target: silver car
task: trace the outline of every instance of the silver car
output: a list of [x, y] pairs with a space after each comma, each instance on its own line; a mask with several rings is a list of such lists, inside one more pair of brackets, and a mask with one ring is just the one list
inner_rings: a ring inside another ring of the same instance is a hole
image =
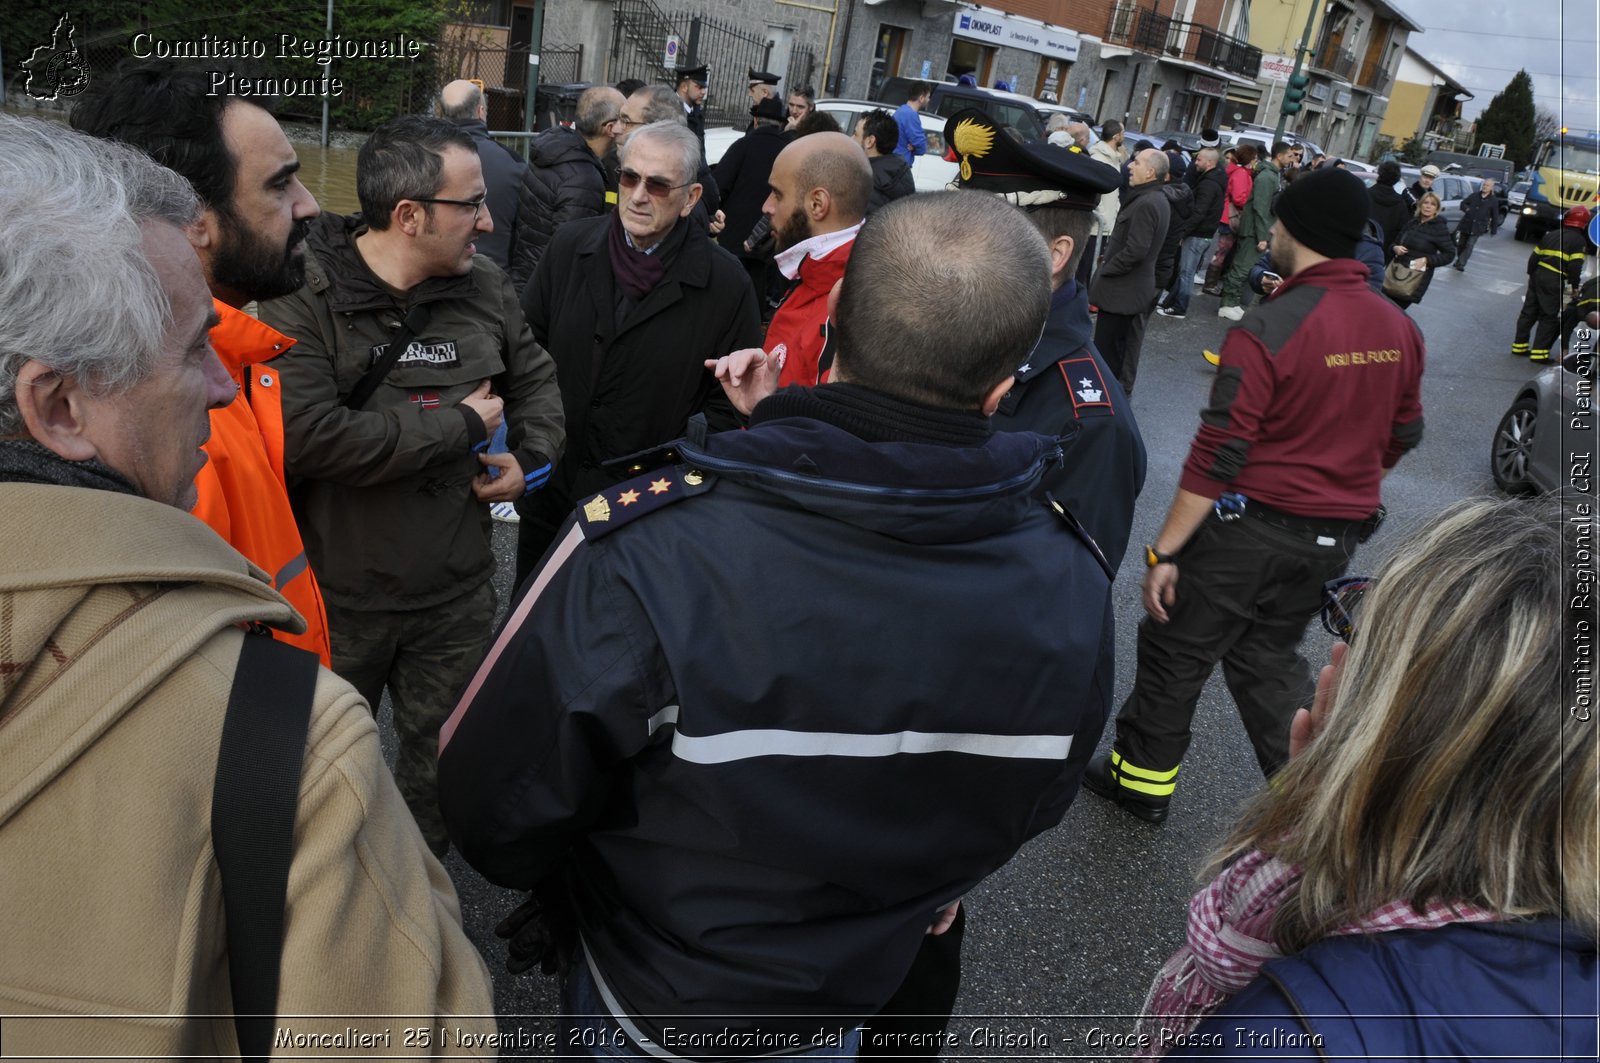
[[[1586, 459], [1592, 456], [1595, 420], [1592, 401], [1580, 408], [1577, 395], [1579, 374], [1563, 365], [1553, 365], [1521, 384], [1512, 403], [1495, 429], [1490, 456], [1491, 473], [1498, 488], [1509, 494], [1528, 494], [1551, 491], [1561, 486], [1570, 471], [1567, 458], [1576, 450], [1584, 452]], [[1574, 449], [1572, 435], [1585, 431], [1589, 442]], [[1577, 346], [1582, 329], [1573, 336]]]

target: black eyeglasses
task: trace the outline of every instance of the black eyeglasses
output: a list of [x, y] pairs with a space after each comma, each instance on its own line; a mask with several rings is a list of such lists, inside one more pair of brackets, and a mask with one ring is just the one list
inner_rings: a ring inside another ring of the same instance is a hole
[[620, 123], [628, 127], [639, 126], [648, 124], [646, 121], [633, 119], [625, 115], [619, 115], [611, 121], [614, 123]]
[[441, 204], [472, 208], [474, 221], [478, 219], [485, 205], [486, 197], [481, 197], [471, 200], [464, 200], [428, 197], [409, 197], [414, 202], [429, 204]]
[[1324, 583], [1321, 620], [1325, 630], [1348, 643], [1353, 643], [1357, 607], [1365, 594], [1376, 582], [1375, 577], [1361, 576], [1347, 576]]
[[655, 176], [646, 177], [628, 168], [622, 168], [617, 175], [620, 189], [630, 190], [637, 186], [642, 180], [649, 195], [655, 198], [665, 198], [673, 191], [686, 187], [694, 182], [674, 185], [666, 178]]

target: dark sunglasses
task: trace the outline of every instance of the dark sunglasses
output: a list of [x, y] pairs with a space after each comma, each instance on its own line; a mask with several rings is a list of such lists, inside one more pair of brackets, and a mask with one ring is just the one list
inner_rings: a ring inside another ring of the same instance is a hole
[[1353, 643], [1357, 607], [1367, 591], [1376, 583], [1376, 577], [1360, 576], [1347, 576], [1324, 583], [1321, 621], [1325, 630], [1348, 643]]
[[665, 178], [654, 176], [645, 177], [629, 168], [623, 168], [618, 173], [618, 181], [620, 189], [631, 190], [643, 180], [648, 195], [655, 198], [664, 198], [674, 191], [686, 187], [693, 182], [675, 185]]

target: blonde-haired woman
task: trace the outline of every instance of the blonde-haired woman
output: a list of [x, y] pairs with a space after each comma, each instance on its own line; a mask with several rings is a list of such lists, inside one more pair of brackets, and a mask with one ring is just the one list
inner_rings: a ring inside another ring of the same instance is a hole
[[1420, 287], [1408, 298], [1390, 296], [1403, 309], [1422, 300], [1436, 270], [1450, 264], [1456, 255], [1455, 246], [1447, 225], [1441, 214], [1442, 206], [1439, 197], [1428, 191], [1418, 201], [1413, 217], [1406, 225], [1392, 248], [1393, 258], [1423, 272]]
[[1561, 514], [1556, 504], [1474, 501], [1454, 506], [1400, 548], [1355, 608], [1330, 598], [1351, 645], [1340, 644], [1322, 676], [1315, 708], [1294, 721], [1294, 757], [1212, 860], [1216, 879], [1191, 901], [1186, 944], [1163, 966], [1145, 1006], [1146, 1054], [1195, 1058], [1594, 1058], [1600, 882], [1600, 723], [1563, 700], [1564, 617], [1595, 623], [1592, 605], [1581, 618], [1566, 612]]

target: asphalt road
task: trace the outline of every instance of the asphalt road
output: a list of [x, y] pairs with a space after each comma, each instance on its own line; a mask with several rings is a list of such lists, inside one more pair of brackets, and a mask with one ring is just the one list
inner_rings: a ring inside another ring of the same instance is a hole
[[[1155, 970], [1179, 943], [1198, 865], [1263, 781], [1219, 672], [1204, 692], [1171, 816], [1161, 827], [1141, 823], [1091, 795], [1081, 794], [1060, 826], [1040, 837], [969, 897], [964, 979], [947, 1057], [1122, 1059], [1109, 1036], [1129, 1031]], [[1509, 228], [1480, 240], [1466, 273], [1443, 269], [1423, 302], [1410, 310], [1429, 344], [1424, 386], [1426, 438], [1384, 483], [1389, 523], [1357, 556], [1351, 572], [1373, 568], [1394, 543], [1457, 499], [1494, 490], [1487, 466], [1491, 434], [1519, 382], [1539, 369], [1508, 354], [1531, 245], [1514, 242]], [[1132, 684], [1141, 561], [1137, 545], [1153, 539], [1169, 503], [1214, 372], [1199, 353], [1220, 343], [1227, 323], [1215, 317], [1217, 299], [1197, 294], [1186, 320], [1151, 319], [1134, 403], [1150, 456], [1148, 480], [1138, 506], [1129, 554], [1117, 583], [1119, 704]], [[515, 976], [503, 972], [504, 949], [491, 928], [518, 900], [485, 882], [452, 852], [446, 863], [460, 891], [466, 928], [496, 974], [496, 1005], [501, 1016], [549, 1014], [555, 1006], [555, 980], [535, 973]], [[496, 525], [502, 602], [508, 597], [514, 528]], [[1331, 641], [1314, 622], [1305, 650], [1315, 663], [1323, 663]], [[519, 1058], [549, 1058], [534, 1051]]]

